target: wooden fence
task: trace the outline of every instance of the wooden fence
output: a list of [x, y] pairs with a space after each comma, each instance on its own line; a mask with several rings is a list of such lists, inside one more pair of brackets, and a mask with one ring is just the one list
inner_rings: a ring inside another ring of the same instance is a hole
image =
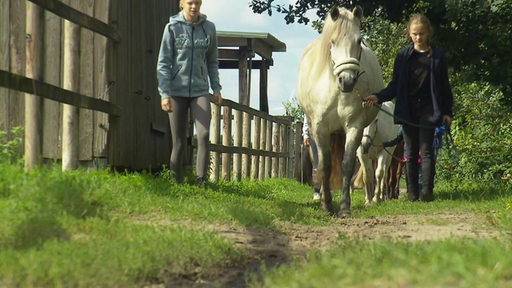
[[[76, 168], [78, 164], [78, 140], [79, 112], [78, 107], [96, 111], [101, 111], [114, 116], [119, 116], [119, 108], [111, 103], [101, 99], [82, 95], [90, 92], [81, 94], [78, 88], [78, 79], [81, 71], [77, 68], [80, 64], [80, 60], [87, 60], [87, 57], [79, 57], [80, 49], [80, 26], [89, 29], [92, 33], [96, 33], [116, 42], [120, 41], [120, 37], [115, 28], [93, 17], [87, 15], [57, 0], [28, 0], [26, 4], [26, 14], [21, 17], [17, 14], [25, 12], [22, 6], [1, 4], [9, 9], [2, 9], [2, 15], [7, 16], [6, 28], [23, 26], [8, 22], [26, 19], [26, 32], [25, 57], [14, 64], [18, 65], [25, 63], [24, 69], [13, 69], [17, 74], [7, 71], [0, 71], [0, 86], [16, 91], [24, 92], [25, 160], [25, 167], [28, 171], [42, 161], [42, 150], [46, 143], [43, 143], [43, 132], [48, 131], [57, 132], [54, 127], [49, 131], [45, 125], [52, 124], [43, 121], [43, 114], [50, 115], [60, 115], [60, 107], [55, 107], [56, 103], [64, 103], [62, 110], [62, 137], [57, 137], [51, 140], [62, 139], [62, 150], [63, 170]], [[56, 57], [63, 55], [62, 66], [64, 70], [62, 77], [62, 88], [57, 85], [59, 76], [52, 78], [55, 73], [47, 73], [45, 64], [49, 59], [45, 58], [49, 53], [43, 54], [43, 41], [47, 44], [54, 38], [57, 45], [51, 48], [58, 53], [60, 49], [60, 29], [56, 29], [55, 37], [44, 34], [45, 23], [44, 10], [51, 11], [54, 15], [66, 19], [63, 31], [64, 38], [63, 52]], [[43, 99], [50, 99], [57, 102], [45, 102], [43, 107]], [[11, 38], [1, 40], [11, 43]], [[46, 82], [40, 81], [46, 74]], [[18, 97], [24, 94], [12, 94]], [[1, 67], [9, 67], [3, 63]], [[4, 36], [10, 37], [8, 32]], [[17, 50], [13, 51], [21, 51], [21, 46]], [[15, 33], [20, 31], [11, 30]], [[24, 72], [25, 76], [20, 74]]]
[[215, 181], [219, 179], [240, 181], [242, 179], [262, 180], [266, 178], [283, 177], [291, 178], [295, 177], [297, 169], [294, 164], [298, 158], [295, 153], [300, 153], [296, 147], [295, 143], [301, 143], [294, 138], [297, 133], [293, 130], [291, 117], [273, 116], [229, 100], [224, 99], [221, 106], [213, 105], [212, 112], [211, 137], [211, 180]]

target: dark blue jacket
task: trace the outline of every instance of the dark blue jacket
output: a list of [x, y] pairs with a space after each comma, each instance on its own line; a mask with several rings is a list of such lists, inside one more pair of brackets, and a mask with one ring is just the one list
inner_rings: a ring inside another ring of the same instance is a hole
[[[376, 94], [380, 103], [391, 100], [396, 97], [394, 120], [396, 124], [408, 124], [412, 119], [410, 110], [408, 100], [408, 81], [409, 61], [413, 51], [413, 43], [398, 52], [395, 59], [393, 73], [391, 82], [382, 90]], [[433, 113], [429, 118], [429, 122], [436, 126], [442, 124], [442, 116], [445, 115], [452, 117], [453, 95], [451, 90], [451, 86], [449, 82], [447, 60], [443, 51], [439, 48], [432, 46], [431, 68], [430, 83], [432, 93]]]

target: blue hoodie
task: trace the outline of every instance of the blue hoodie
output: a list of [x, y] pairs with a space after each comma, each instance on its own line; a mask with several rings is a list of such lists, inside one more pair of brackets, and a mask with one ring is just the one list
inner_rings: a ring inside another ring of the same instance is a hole
[[169, 98], [172, 96], [185, 97], [196, 97], [208, 95], [210, 85], [214, 93], [220, 92], [221, 88], [219, 81], [217, 39], [215, 25], [206, 19], [206, 15], [200, 14], [198, 21], [194, 23], [185, 22], [182, 12], [171, 17], [164, 30], [157, 65], [157, 69], [158, 89], [162, 99]]

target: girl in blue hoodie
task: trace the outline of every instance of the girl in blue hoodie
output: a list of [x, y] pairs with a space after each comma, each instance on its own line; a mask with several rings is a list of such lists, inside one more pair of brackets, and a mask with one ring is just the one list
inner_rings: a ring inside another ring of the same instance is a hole
[[173, 144], [170, 161], [170, 169], [174, 172], [177, 181], [182, 182], [184, 175], [184, 160], [186, 149], [187, 118], [189, 110], [196, 127], [198, 145], [196, 169], [197, 179], [197, 184], [201, 185], [206, 179], [209, 162], [209, 135], [211, 115], [211, 109], [209, 97], [210, 87], [213, 93], [216, 105], [220, 105], [222, 101], [218, 70], [219, 68], [216, 29], [214, 24], [206, 19], [206, 15], [200, 13], [202, 0], [180, 0], [181, 13], [171, 17], [164, 30], [157, 65], [158, 90], [161, 97], [161, 109], [169, 114], [170, 126]]

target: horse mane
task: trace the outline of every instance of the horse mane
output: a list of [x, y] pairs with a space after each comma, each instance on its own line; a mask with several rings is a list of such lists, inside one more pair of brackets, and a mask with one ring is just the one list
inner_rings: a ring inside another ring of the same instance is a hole
[[324, 20], [324, 25], [320, 37], [306, 48], [304, 54], [313, 53], [310, 57], [309, 62], [310, 60], [309, 66], [312, 71], [311, 75], [320, 76], [320, 72], [327, 67], [332, 70], [331, 58], [330, 55], [331, 41], [340, 41], [354, 29], [354, 25], [359, 22], [354, 23], [355, 20], [353, 14], [345, 8], [332, 8], [334, 9], [338, 9], [340, 15], [335, 19], [333, 19], [330, 12], [328, 12]]

